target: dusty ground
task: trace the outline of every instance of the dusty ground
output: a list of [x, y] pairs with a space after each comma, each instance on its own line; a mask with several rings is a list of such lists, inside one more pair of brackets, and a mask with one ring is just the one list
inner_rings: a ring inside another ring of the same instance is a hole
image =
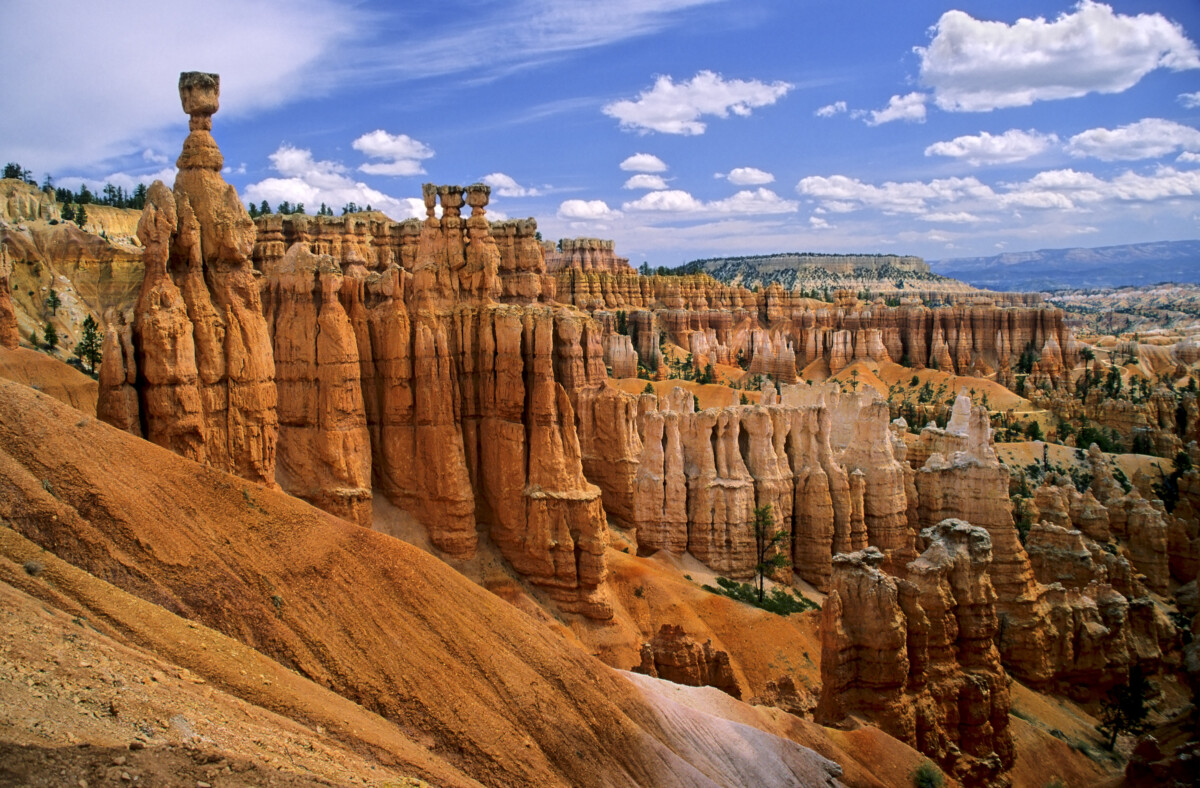
[[0, 378], [10, 380], [28, 385], [86, 413], [95, 414], [98, 392], [98, 382], [72, 367], [45, 353], [22, 347], [14, 350], [0, 347]]

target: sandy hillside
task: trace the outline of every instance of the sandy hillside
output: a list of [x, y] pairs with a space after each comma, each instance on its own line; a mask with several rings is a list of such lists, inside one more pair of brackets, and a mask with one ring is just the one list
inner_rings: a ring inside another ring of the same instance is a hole
[[[43, 394], [9, 382], [0, 383], [0, 514], [20, 532], [93, 575], [261, 651], [287, 667], [392, 721], [387, 757], [415, 774], [443, 783], [571, 785], [628, 784], [684, 785], [733, 784], [747, 776], [742, 741], [707, 730], [705, 718], [685, 720], [645, 700], [629, 681], [435, 559], [391, 537], [345, 523], [287, 496], [202, 467], [99, 423]], [[140, 642], [161, 648], [196, 674], [287, 717], [323, 720], [323, 727], [354, 737], [358, 727], [328, 717], [323, 705], [277, 697], [263, 676], [249, 672], [215, 640], [206, 650], [180, 649], [156, 637], [154, 627], [129, 620], [128, 604], [110, 601], [102, 614]], [[787, 764], [806, 753], [790, 741], [772, 745]], [[757, 763], [765, 778], [780, 764], [770, 757]], [[416, 758], [415, 751], [435, 756], [437, 768]]]
[[98, 382], [74, 368], [44, 353], [25, 348], [11, 350], [0, 346], [0, 378], [18, 382], [34, 388], [86, 413], [95, 413], [98, 393]]

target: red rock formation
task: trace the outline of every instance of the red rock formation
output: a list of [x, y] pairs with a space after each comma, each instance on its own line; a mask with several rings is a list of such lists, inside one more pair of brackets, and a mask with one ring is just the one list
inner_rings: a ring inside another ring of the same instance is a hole
[[[189, 134], [177, 163], [179, 169], [173, 195], [160, 182], [151, 187], [138, 229], [146, 268], [133, 327], [133, 356], [124, 359], [128, 381], [130, 364], [136, 365], [139, 380], [140, 411], [147, 438], [180, 454], [262, 483], [273, 484], [277, 425], [273, 359], [255, 275], [248, 258], [254, 241], [254, 227], [234, 190], [221, 179], [222, 157], [209, 131], [218, 103], [219, 84], [217, 76], [191, 72], [180, 75], [180, 93], [184, 109], [191, 117]], [[126, 400], [119, 374], [113, 374], [99, 396]], [[122, 403], [101, 402], [98, 413], [110, 414], [129, 411]]]
[[315, 256], [302, 244], [294, 245], [264, 284], [264, 310], [274, 342], [279, 428], [277, 451], [277, 478], [285, 490], [332, 513], [367, 527], [371, 522], [371, 452], [361, 387], [358, 347], [353, 327], [338, 297], [343, 285], [342, 271], [329, 256]]
[[[753, 508], [770, 505], [776, 527], [785, 533], [794, 571], [810, 583], [826, 588], [833, 554], [878, 544], [898, 566], [915, 556], [907, 495], [912, 471], [895, 458], [884, 402], [865, 394], [851, 395], [803, 386], [785, 387], [782, 405], [771, 389], [765, 405], [720, 407], [695, 413], [692, 396], [678, 387], [665, 399], [643, 394], [635, 411], [632, 397], [612, 390], [597, 398], [580, 396], [579, 425], [589, 476], [603, 488], [606, 502], [622, 524], [637, 529], [638, 550], [647, 555], [663, 548], [675, 554], [688, 552], [715, 570], [736, 577], [748, 577], [753, 571]], [[835, 421], [849, 426], [839, 433], [833, 426]], [[841, 443], [830, 446], [836, 433]]]
[[998, 628], [994, 595], [987, 572], [993, 554], [987, 530], [949, 519], [921, 533], [930, 546], [907, 567], [907, 580], [898, 580], [878, 570], [884, 556], [875, 549], [836, 556], [831, 589], [822, 613], [822, 691], [816, 714], [818, 721], [831, 725], [851, 714], [861, 715], [935, 759], [958, 780], [971, 785], [1007, 785], [1004, 774], [1016, 759], [1013, 741], [1007, 729], [1009, 705], [1008, 682], [993, 641]]
[[702, 645], [697, 643], [679, 626], [663, 624], [652, 640], [642, 644], [640, 651], [640, 664], [632, 668], [636, 672], [688, 686], [710, 686], [715, 687], [738, 699], [742, 698], [742, 693], [732, 669], [728, 653], [713, 648], [709, 640]]
[[553, 274], [563, 270], [616, 273], [634, 273], [627, 258], [619, 257], [614, 254], [614, 241], [591, 238], [560, 239], [557, 244], [546, 241], [542, 246], [545, 256], [545, 270]]
[[[1011, 370], [1027, 347], [1040, 354], [1036, 383], [1043, 379], [1065, 387], [1068, 373], [1078, 362], [1078, 346], [1064, 322], [1062, 311], [1022, 299], [964, 297], [954, 306], [926, 307], [918, 297], [892, 308], [879, 301], [867, 305], [848, 292], [836, 305], [814, 300], [774, 284], [755, 292], [742, 287], [722, 284], [706, 275], [644, 277], [567, 269], [558, 273], [558, 299], [586, 310], [647, 310], [670, 333], [673, 341], [697, 355], [708, 355], [708, 347], [719, 347], [718, 358], [760, 357], [750, 371], [775, 374], [786, 381], [794, 380], [797, 371], [816, 361], [824, 361], [834, 373], [855, 359], [890, 360], [917, 366], [937, 366], [944, 371], [965, 374], [1012, 376]], [[695, 331], [705, 336], [703, 343], [692, 345]]]
[[15, 350], [19, 342], [19, 330], [15, 311], [12, 304], [10, 277], [12, 272], [12, 267], [3, 245], [0, 245], [0, 346]]

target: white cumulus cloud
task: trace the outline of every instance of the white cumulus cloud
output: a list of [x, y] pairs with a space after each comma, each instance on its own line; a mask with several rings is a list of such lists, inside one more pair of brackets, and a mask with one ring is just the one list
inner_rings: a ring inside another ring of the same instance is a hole
[[1181, 151], [1200, 152], [1200, 130], [1161, 118], [1147, 118], [1134, 123], [1114, 129], [1100, 128], [1089, 129], [1070, 138], [1066, 148], [1072, 156], [1097, 158], [1104, 161], [1133, 160], [1163, 157]]
[[1055, 134], [1043, 134], [1034, 130], [1024, 131], [1012, 129], [997, 136], [984, 131], [977, 135], [961, 136], [949, 141], [941, 141], [928, 146], [924, 152], [926, 156], [944, 156], [965, 160], [972, 165], [1013, 163], [1027, 159], [1042, 152], [1059, 141]]
[[814, 114], [818, 117], [827, 118], [839, 114], [847, 112], [847, 102], [840, 100], [821, 107], [816, 110]]
[[659, 76], [652, 88], [642, 91], [635, 100], [625, 99], [605, 105], [602, 112], [619, 121], [622, 128], [647, 133], [651, 131], [674, 134], [693, 135], [703, 134], [707, 125], [700, 120], [703, 116], [728, 117], [730, 112], [739, 116], [749, 116], [754, 108], [769, 106], [785, 95], [794, 86], [782, 81], [767, 83], [756, 80], [726, 80], [719, 74], [704, 69], [688, 81], [677, 83], [668, 75]]
[[724, 177], [731, 183], [738, 186], [761, 185], [774, 182], [775, 178], [773, 174], [753, 167], [740, 167], [732, 169], [728, 174], [718, 174], [718, 177]]
[[976, 19], [961, 10], [946, 11], [933, 28], [934, 36], [928, 47], [917, 47], [921, 82], [933, 89], [937, 107], [949, 111], [989, 111], [995, 108], [1025, 106], [1040, 100], [1065, 99], [1093, 93], [1121, 93], [1159, 67], [1177, 71], [1200, 68], [1200, 54], [1179, 25], [1157, 13], [1132, 16], [1115, 13], [1109, 5], [1083, 0], [1050, 23], [1043, 18], [1017, 20], [1014, 24]]
[[960, 212], [934, 212], [918, 217], [920, 220], [935, 223], [976, 223], [980, 221], [979, 217], [967, 212], [958, 211]]
[[647, 173], [658, 173], [665, 172], [668, 168], [666, 164], [655, 155], [644, 153], [638, 153], [628, 157], [620, 163], [619, 168], [624, 171]]
[[420, 218], [425, 216], [423, 201], [415, 197], [398, 199], [352, 179], [347, 173], [347, 168], [339, 162], [313, 159], [311, 151], [284, 144], [269, 156], [273, 169], [282, 177], [270, 177], [247, 186], [244, 195], [247, 201], [255, 203], [265, 200], [274, 208], [281, 202], [302, 203], [307, 211], [314, 212], [322, 202], [336, 211], [350, 202], [380, 210], [393, 219]]
[[602, 200], [593, 200], [589, 201], [578, 199], [571, 199], [561, 203], [557, 213], [560, 218], [573, 220], [592, 221], [600, 221], [613, 219], [621, 216], [620, 212], [612, 209]]
[[1176, 99], [1186, 108], [1192, 109], [1195, 108], [1200, 107], [1200, 91], [1197, 92], [1180, 94]]
[[899, 120], [922, 123], [926, 120], [926, 108], [925, 103], [928, 97], [923, 93], [913, 92], [903, 96], [893, 95], [884, 109], [870, 111], [865, 121], [868, 125], [875, 126]]
[[623, 204], [622, 209], [627, 212], [654, 212], [699, 215], [742, 214], [771, 214], [790, 213], [798, 210], [798, 204], [794, 201], [785, 200], [769, 189], [760, 188], [755, 190], [742, 190], [725, 199], [705, 202], [682, 190], [667, 190], [651, 192], [635, 200]]
[[411, 176], [424, 174], [424, 170], [420, 162], [435, 155], [432, 148], [404, 134], [393, 135], [381, 129], [377, 129], [361, 136], [353, 141], [352, 147], [362, 152], [369, 158], [383, 160], [360, 165], [359, 170], [368, 174], [398, 176]]
[[642, 174], [637, 174], [627, 179], [622, 188], [630, 189], [664, 190], [668, 188], [666, 181], [660, 175]]
[[508, 197], [531, 197], [540, 195], [541, 191], [537, 188], [521, 186], [515, 179], [505, 173], [495, 172], [482, 177], [480, 181], [491, 187], [499, 196]]

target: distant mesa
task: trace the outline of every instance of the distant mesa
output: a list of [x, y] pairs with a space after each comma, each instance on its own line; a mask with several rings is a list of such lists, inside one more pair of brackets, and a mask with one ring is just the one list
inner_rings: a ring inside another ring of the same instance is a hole
[[874, 289], [896, 289], [897, 283], [919, 282], [921, 288], [963, 290], [960, 284], [932, 272], [929, 265], [920, 257], [908, 255], [876, 254], [832, 254], [801, 252], [712, 258], [691, 261], [682, 267], [681, 273], [706, 273], [721, 281], [752, 287], [778, 283], [786, 289], [844, 286]]

